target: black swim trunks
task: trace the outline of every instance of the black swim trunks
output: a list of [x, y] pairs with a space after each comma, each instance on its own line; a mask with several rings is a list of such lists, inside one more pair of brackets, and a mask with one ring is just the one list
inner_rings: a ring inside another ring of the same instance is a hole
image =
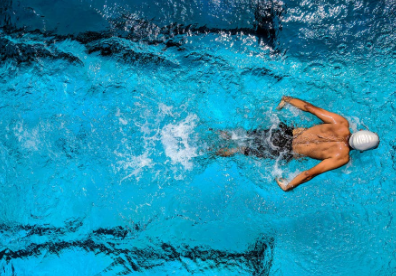
[[243, 153], [248, 156], [256, 156], [261, 158], [265, 158], [278, 159], [289, 161], [293, 158], [292, 148], [293, 132], [293, 128], [288, 126], [281, 122], [278, 127], [279, 128], [274, 129], [260, 130], [256, 130], [248, 131], [247, 134], [246, 147]]

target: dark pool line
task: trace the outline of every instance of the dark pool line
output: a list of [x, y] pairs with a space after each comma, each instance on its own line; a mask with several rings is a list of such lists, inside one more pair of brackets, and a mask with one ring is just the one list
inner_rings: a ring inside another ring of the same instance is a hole
[[4, 62], [5, 61], [10, 59], [15, 60], [18, 64], [23, 63], [31, 63], [37, 60], [37, 58], [48, 58], [54, 60], [59, 60], [57, 59], [65, 60], [70, 63], [73, 64], [83, 65], [83, 62], [77, 57], [69, 53], [63, 52], [56, 49], [53, 53], [47, 49], [41, 44], [35, 44], [31, 45], [22, 43], [15, 43], [5, 38], [0, 38], [0, 61]]
[[[238, 268], [255, 275], [268, 275], [272, 265], [274, 246], [274, 239], [265, 237], [260, 238], [245, 251], [239, 252], [214, 249], [207, 246], [191, 246], [187, 245], [175, 246], [169, 243], [163, 242], [154, 242], [144, 248], [130, 247], [128, 249], [122, 248], [124, 244], [122, 240], [113, 240], [108, 236], [120, 236], [118, 230], [106, 229], [102, 233], [94, 232], [87, 239], [74, 241], [68, 241], [48, 242], [41, 244], [32, 243], [24, 249], [13, 251], [9, 249], [5, 249], [0, 252], [0, 260], [4, 260], [8, 263], [14, 259], [21, 259], [31, 257], [37, 257], [43, 254], [53, 254], [60, 255], [64, 249], [81, 249], [88, 252], [92, 252], [96, 255], [102, 253], [113, 258], [114, 262], [110, 266], [105, 269], [108, 270], [119, 265], [123, 266], [126, 272], [130, 272], [135, 271], [139, 272], [164, 265], [168, 262], [180, 262], [183, 267], [189, 272], [195, 272], [194, 270], [214, 269], [218, 271], [227, 270]], [[45, 231], [37, 231], [40, 233], [45, 233]], [[101, 237], [103, 233], [106, 237]], [[189, 260], [187, 263], [185, 259]]]
[[[158, 68], [164, 67], [167, 68], [177, 68], [181, 65], [160, 54], [156, 54], [151, 52], [139, 51], [124, 44], [121, 38], [116, 37], [108, 38], [104, 35], [98, 36], [94, 35], [95, 40], [85, 44], [87, 54], [98, 54], [103, 57], [111, 57], [122, 63], [137, 65], [152, 65]], [[51, 37], [43, 44], [36, 43], [32, 44], [20, 43], [13, 42], [5, 36], [1, 37], [0, 33], [0, 63], [4, 63], [8, 60], [14, 61], [18, 64], [25, 65], [31, 65], [40, 59], [59, 60], [63, 60], [72, 65], [79, 66], [84, 66], [84, 62], [79, 58], [70, 53], [62, 51], [51, 45], [57, 40], [56, 37]], [[206, 63], [217, 64], [223, 68], [230, 68], [229, 63], [221, 57], [212, 55], [208, 53], [204, 54], [179, 47], [180, 55], [180, 62], [197, 63]], [[259, 68], [249, 68], [244, 70], [241, 74], [261, 77], [266, 76], [273, 78], [278, 82], [288, 75], [277, 74], [264, 66]], [[162, 44], [166, 47], [168, 42]]]
[[[251, 27], [241, 27], [221, 28], [211, 27], [201, 24], [187, 24], [175, 22], [164, 26], [160, 26], [151, 21], [144, 18], [136, 19], [127, 14], [122, 15], [118, 18], [110, 19], [111, 29], [98, 32], [89, 31], [77, 34], [63, 35], [57, 35], [56, 31], [42, 32], [39, 30], [29, 30], [29, 32], [36, 32], [44, 35], [53, 37], [57, 40], [70, 39], [74, 39], [84, 44], [100, 39], [114, 37], [120, 37], [135, 41], [143, 41], [149, 44], [160, 44], [164, 43], [167, 47], [180, 47], [183, 43], [177, 36], [189, 34], [192, 35], [198, 35], [212, 33], [218, 34], [225, 33], [232, 35], [245, 34], [257, 36], [260, 41], [271, 47], [274, 47], [278, 32], [282, 30], [281, 18], [286, 12], [286, 7], [282, 2], [272, 1], [257, 2], [254, 8], [254, 22]], [[18, 33], [22, 34], [27, 32], [26, 27], [22, 28], [18, 28], [11, 23], [10, 15], [12, 7], [12, 0], [7, 0], [0, 7], [0, 26], [6, 34], [12, 34]], [[126, 31], [125, 26], [130, 26]]]

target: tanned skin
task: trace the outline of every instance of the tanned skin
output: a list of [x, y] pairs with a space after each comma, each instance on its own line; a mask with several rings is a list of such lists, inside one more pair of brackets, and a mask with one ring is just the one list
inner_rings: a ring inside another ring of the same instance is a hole
[[[341, 167], [349, 162], [349, 155], [350, 149], [348, 141], [351, 134], [349, 130], [349, 123], [345, 118], [337, 114], [322, 109], [302, 100], [290, 97], [284, 96], [276, 109], [281, 110], [286, 104], [290, 104], [303, 111], [308, 112], [316, 116], [323, 121], [323, 124], [317, 125], [307, 129], [299, 128], [293, 130], [293, 136], [292, 147], [294, 156], [304, 156], [323, 161], [312, 168], [297, 175], [293, 180], [288, 183], [284, 178], [277, 178], [275, 179], [281, 189], [285, 191], [290, 191], [301, 184], [306, 182], [318, 175], [325, 172]], [[229, 149], [225, 148], [221, 149], [215, 154], [225, 157], [231, 156], [237, 153], [244, 153], [245, 148], [243, 147]], [[226, 136], [227, 132], [221, 132], [221, 136]]]
[[280, 110], [288, 103], [301, 110], [313, 114], [323, 121], [323, 124], [317, 125], [307, 129], [294, 129], [292, 147], [294, 153], [300, 155], [306, 156], [314, 159], [323, 160], [322, 162], [310, 169], [301, 173], [288, 183], [282, 178], [276, 178], [276, 181], [281, 189], [288, 192], [301, 184], [310, 180], [320, 174], [341, 167], [349, 162], [349, 155], [350, 149], [348, 141], [351, 134], [349, 130], [349, 123], [344, 117], [315, 106], [307, 102], [295, 98], [284, 96], [276, 109]]

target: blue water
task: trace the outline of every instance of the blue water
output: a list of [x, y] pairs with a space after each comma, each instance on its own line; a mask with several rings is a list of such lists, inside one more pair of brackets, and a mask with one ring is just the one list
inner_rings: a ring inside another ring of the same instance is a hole
[[[0, 231], [0, 275], [393, 275], [396, 271], [395, 217], [396, 212], [395, 79], [396, 70], [395, 5], [392, 1], [288, 1], [274, 3], [259, 1], [112, 1], [6, 1], [0, 4]], [[274, 110], [283, 94], [297, 97], [344, 116], [349, 120], [352, 131], [368, 128], [378, 133], [382, 141], [378, 149], [362, 153], [352, 152], [350, 161], [346, 166], [319, 176], [289, 193], [282, 192], [273, 179], [281, 175], [289, 179], [319, 162], [307, 158], [287, 163], [238, 155], [230, 158], [216, 157], [207, 150], [218, 147], [221, 139], [208, 128], [234, 130], [275, 127], [281, 121], [306, 128], [321, 121], [290, 106], [281, 111]]]

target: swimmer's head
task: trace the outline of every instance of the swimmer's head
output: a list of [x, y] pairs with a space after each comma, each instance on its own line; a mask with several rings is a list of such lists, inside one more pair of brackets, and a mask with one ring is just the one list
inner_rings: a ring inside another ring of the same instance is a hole
[[352, 134], [349, 139], [349, 143], [350, 147], [356, 150], [364, 151], [376, 148], [378, 147], [380, 141], [378, 136], [377, 134], [367, 130], [361, 130], [357, 132]]

